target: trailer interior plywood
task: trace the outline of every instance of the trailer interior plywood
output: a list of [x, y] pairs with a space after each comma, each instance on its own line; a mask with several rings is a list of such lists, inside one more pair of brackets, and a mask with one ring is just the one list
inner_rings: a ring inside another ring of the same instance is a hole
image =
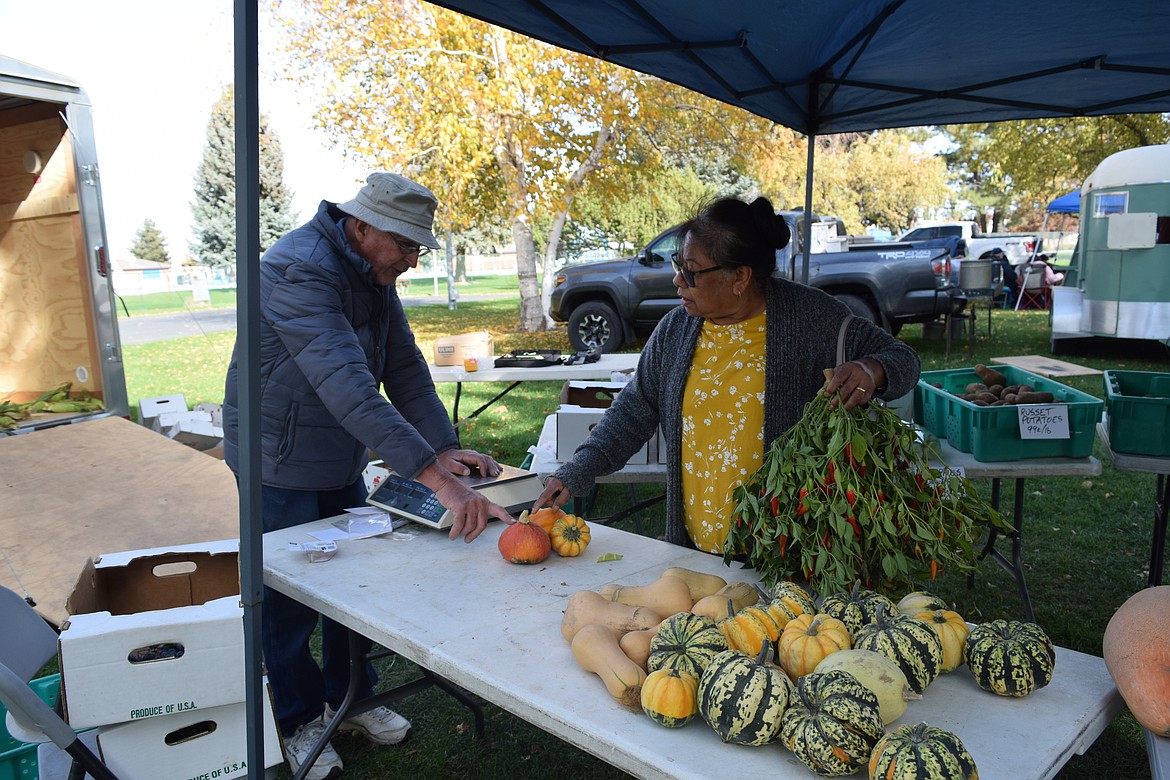
[[224, 463], [120, 417], [107, 417], [0, 439], [0, 579], [2, 585], [34, 599], [39, 613], [57, 626], [66, 618], [65, 601], [89, 557], [115, 552], [238, 538], [238, 493], [234, 477]]

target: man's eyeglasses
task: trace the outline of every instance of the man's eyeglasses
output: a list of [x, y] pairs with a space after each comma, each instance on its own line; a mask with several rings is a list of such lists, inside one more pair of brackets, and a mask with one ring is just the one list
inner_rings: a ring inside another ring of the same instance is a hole
[[692, 288], [696, 286], [696, 276], [718, 270], [722, 270], [722, 266], [714, 266], [709, 268], [693, 271], [686, 268], [682, 265], [678, 251], [670, 253], [672, 266], [676, 273], [681, 275], [687, 287]]
[[394, 234], [387, 233], [404, 255], [416, 255], [420, 257], [426, 255], [430, 250], [430, 248], [405, 239], [400, 238]]

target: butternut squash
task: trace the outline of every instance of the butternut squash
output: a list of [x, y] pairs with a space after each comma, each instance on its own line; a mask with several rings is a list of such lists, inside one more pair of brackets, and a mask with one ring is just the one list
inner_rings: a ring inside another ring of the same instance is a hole
[[1142, 589], [1124, 602], [1110, 619], [1103, 637], [1103, 655], [1106, 666], [1127, 706], [1139, 722], [1153, 733], [1163, 737], [1170, 736], [1170, 584]]
[[572, 653], [579, 666], [601, 678], [610, 694], [624, 707], [637, 712], [641, 712], [641, 687], [647, 675], [640, 666], [625, 655], [620, 646], [617, 633], [604, 625], [593, 623], [581, 627], [572, 640]]
[[667, 616], [690, 610], [694, 602], [690, 595], [690, 590], [686, 582], [679, 578], [671, 576], [663, 576], [652, 583], [640, 586], [608, 585], [598, 591], [612, 601], [633, 606], [646, 607], [662, 615]]
[[583, 627], [590, 624], [600, 624], [612, 629], [619, 634], [653, 627], [663, 620], [662, 616], [645, 607], [637, 607], [610, 601], [596, 592], [587, 590], [577, 592], [570, 596], [561, 625], [562, 634], [566, 640], [571, 642], [578, 631]]
[[[760, 594], [755, 585], [745, 582], [735, 582], [725, 586], [715, 593], [702, 599], [694, 604], [690, 611], [695, 614], [706, 616], [717, 622], [725, 619], [731, 615], [747, 606], [757, 603]], [[729, 598], [732, 602], [730, 612], [728, 602]]]
[[726, 580], [720, 576], [707, 574], [680, 567], [670, 567], [662, 572], [662, 576], [672, 576], [677, 577], [687, 583], [690, 593], [692, 604], [707, 596], [715, 593], [727, 585]]
[[624, 653], [632, 660], [647, 671], [647, 663], [651, 650], [651, 644], [654, 638], [658, 634], [659, 628], [668, 621], [669, 616], [657, 625], [651, 628], [627, 632], [620, 637], [619, 644]]

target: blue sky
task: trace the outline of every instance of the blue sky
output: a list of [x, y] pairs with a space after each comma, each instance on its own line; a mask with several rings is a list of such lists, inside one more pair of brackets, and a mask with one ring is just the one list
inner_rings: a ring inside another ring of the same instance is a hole
[[[57, 0], [51, 3], [0, 0], [0, 53], [70, 77], [82, 85], [92, 102], [108, 239], [113, 258], [128, 258], [133, 238], [145, 218], [153, 219], [164, 235], [172, 259], [185, 256], [191, 233], [190, 203], [195, 171], [201, 159], [211, 107], [233, 78], [231, 0], [180, 2], [173, 0]], [[281, 139], [285, 156], [285, 181], [294, 194], [293, 206], [301, 221], [310, 217], [320, 199], [343, 200], [352, 197], [366, 172], [346, 162], [340, 150], [331, 150], [323, 133], [311, 127], [311, 106], [299, 99], [292, 86], [278, 76], [272, 58], [261, 55], [260, 107]], [[261, 40], [272, 37], [266, 18], [261, 14]]]

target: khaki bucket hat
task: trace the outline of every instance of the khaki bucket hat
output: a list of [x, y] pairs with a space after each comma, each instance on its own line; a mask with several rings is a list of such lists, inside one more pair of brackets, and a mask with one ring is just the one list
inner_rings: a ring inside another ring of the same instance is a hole
[[337, 205], [340, 210], [364, 221], [379, 230], [398, 234], [432, 249], [440, 248], [432, 230], [437, 200], [429, 189], [400, 175], [387, 172], [374, 172], [367, 178], [367, 182], [354, 199]]

